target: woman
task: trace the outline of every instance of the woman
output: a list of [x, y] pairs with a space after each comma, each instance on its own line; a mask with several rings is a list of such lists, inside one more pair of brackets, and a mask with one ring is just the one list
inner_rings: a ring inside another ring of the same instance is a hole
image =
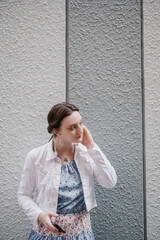
[[[44, 240], [77, 240], [86, 239], [93, 240], [94, 236], [91, 228], [89, 211], [96, 206], [94, 190], [94, 176], [103, 187], [112, 188], [116, 183], [117, 177], [113, 168], [103, 153], [95, 143], [88, 129], [83, 125], [81, 116], [77, 107], [68, 103], [59, 103], [52, 107], [48, 115], [48, 132], [52, 134], [51, 140], [46, 144], [31, 150], [27, 155], [25, 163], [18, 193], [18, 199], [19, 203], [33, 224], [33, 227], [29, 236], [28, 240], [35, 240], [39, 239]], [[33, 191], [36, 191], [36, 202], [32, 199]]]

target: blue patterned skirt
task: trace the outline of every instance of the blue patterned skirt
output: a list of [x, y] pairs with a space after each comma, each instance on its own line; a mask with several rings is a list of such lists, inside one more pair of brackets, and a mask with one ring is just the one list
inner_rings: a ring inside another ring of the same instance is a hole
[[31, 230], [28, 240], [94, 240], [94, 238], [93, 231], [91, 230], [85, 233], [79, 234], [80, 235], [68, 236], [60, 236], [56, 237], [41, 235], [36, 232], [32, 229]]

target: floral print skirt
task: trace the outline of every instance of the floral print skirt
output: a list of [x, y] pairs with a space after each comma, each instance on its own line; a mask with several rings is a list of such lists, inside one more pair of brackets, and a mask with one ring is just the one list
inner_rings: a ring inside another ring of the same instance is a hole
[[59, 225], [65, 232], [66, 233], [54, 233], [50, 231], [46, 230], [46, 228], [41, 224], [40, 224], [38, 229], [32, 229], [28, 240], [79, 240], [83, 239], [88, 240], [94, 240], [94, 236], [91, 227], [90, 218], [90, 214], [86, 210], [80, 211], [82, 212], [71, 214], [67, 214], [59, 215], [56, 219], [55, 223]]
[[88, 231], [88, 232], [77, 235], [71, 236], [60, 236], [56, 237], [41, 235], [37, 233], [32, 229], [31, 228], [31, 232], [29, 236], [28, 240], [94, 240], [94, 236], [92, 230]]

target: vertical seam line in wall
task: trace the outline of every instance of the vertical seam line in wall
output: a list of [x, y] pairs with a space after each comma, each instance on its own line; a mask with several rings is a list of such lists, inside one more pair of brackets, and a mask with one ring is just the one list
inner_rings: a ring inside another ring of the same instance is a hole
[[141, 77], [142, 97], [142, 136], [143, 144], [142, 142], [143, 148], [143, 208], [144, 226], [144, 240], [147, 240], [147, 214], [146, 197], [146, 156], [145, 149], [146, 151], [145, 144], [145, 91], [144, 74], [144, 24], [143, 7], [143, 0], [141, 0]]
[[66, 73], [66, 100], [68, 103], [69, 99], [69, 27], [68, 12], [68, 0], [66, 0], [65, 3], [65, 15], [66, 13], [65, 22], [65, 57]]

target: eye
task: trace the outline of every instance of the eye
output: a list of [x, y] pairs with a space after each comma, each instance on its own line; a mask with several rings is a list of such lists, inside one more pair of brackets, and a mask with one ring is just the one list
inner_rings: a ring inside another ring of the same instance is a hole
[[69, 129], [72, 130], [73, 130], [77, 127], [73, 126]]

